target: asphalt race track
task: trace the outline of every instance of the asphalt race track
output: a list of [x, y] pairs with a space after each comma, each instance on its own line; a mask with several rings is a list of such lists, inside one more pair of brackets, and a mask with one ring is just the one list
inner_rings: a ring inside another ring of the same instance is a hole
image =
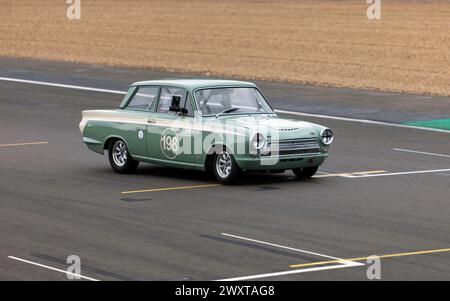
[[[81, 109], [115, 108], [120, 102], [123, 95], [0, 80], [0, 280], [66, 280], [66, 257], [77, 254], [82, 260], [82, 274], [85, 280], [212, 280], [236, 278], [270, 280], [367, 280], [367, 255], [381, 255], [382, 280], [450, 280], [450, 142], [449, 133], [320, 118], [288, 115], [332, 127], [337, 135], [328, 160], [314, 179], [299, 181], [289, 172], [282, 174], [245, 174], [236, 186], [220, 186], [202, 173], [142, 164], [135, 175], [120, 175], [111, 171], [106, 158], [89, 151], [82, 142], [78, 127]], [[262, 83], [261, 87], [276, 108], [314, 113], [373, 119], [389, 122], [416, 119], [422, 114], [428, 118], [448, 117], [449, 99], [343, 89], [269, 83]], [[117, 90], [123, 90], [133, 81], [174, 75], [156, 72], [33, 61], [20, 61], [1, 59], [0, 76]], [[393, 101], [369, 102], [371, 98], [388, 98]], [[325, 103], [334, 96], [343, 101]], [[126, 193], [135, 190], [147, 190], [146, 192]]]

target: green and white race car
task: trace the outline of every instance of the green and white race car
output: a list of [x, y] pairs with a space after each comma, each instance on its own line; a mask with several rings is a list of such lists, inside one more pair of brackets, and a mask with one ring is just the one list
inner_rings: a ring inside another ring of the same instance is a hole
[[283, 172], [290, 169], [299, 177], [312, 177], [328, 155], [328, 149], [333, 140], [333, 132], [325, 127], [307, 122], [282, 118], [276, 114], [255, 84], [247, 82], [225, 80], [182, 79], [137, 82], [131, 86], [119, 107], [115, 110], [91, 110], [83, 111], [80, 126], [84, 143], [92, 150], [100, 154], [107, 150], [110, 163], [115, 172], [129, 173], [135, 170], [140, 162], [146, 162], [182, 168], [211, 171], [220, 183], [227, 184], [232, 183], [241, 170], [272, 172]]

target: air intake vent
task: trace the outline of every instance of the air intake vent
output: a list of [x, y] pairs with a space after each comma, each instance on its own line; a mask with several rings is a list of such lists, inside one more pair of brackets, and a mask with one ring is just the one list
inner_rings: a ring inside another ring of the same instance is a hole
[[309, 138], [303, 138], [291, 139], [276, 141], [272, 141], [270, 148], [270, 155], [288, 155], [303, 154], [320, 153], [320, 146], [316, 137], [311, 137]]

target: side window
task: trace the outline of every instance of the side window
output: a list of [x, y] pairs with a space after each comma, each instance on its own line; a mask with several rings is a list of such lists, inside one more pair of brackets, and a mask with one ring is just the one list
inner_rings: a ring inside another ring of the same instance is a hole
[[232, 106], [229, 97], [226, 93], [221, 93], [225, 89], [211, 89], [209, 90], [198, 90], [196, 93], [197, 100], [199, 101], [199, 107], [203, 115], [211, 115], [219, 113], [225, 109]]
[[146, 110], [150, 109], [153, 105], [158, 93], [158, 87], [139, 87], [137, 91], [134, 95], [132, 99], [128, 104], [127, 109], [136, 110]]
[[[180, 108], [186, 108], [188, 111], [188, 116], [193, 116], [193, 112], [191, 104], [187, 95], [187, 91], [181, 88], [167, 87], [162, 87], [161, 91], [157, 112], [162, 113], [175, 114], [179, 114], [175, 112], [170, 112], [169, 110], [175, 97], [173, 96], [178, 97], [177, 103], [179, 99], [179, 104]], [[188, 105], [185, 104], [188, 99]]]

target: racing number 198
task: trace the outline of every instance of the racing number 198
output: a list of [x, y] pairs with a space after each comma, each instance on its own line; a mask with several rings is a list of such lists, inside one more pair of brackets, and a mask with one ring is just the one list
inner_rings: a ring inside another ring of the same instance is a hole
[[162, 136], [161, 138], [162, 144], [164, 151], [170, 151], [174, 153], [177, 153], [178, 149], [178, 137], [176, 136], [173, 137], [169, 136]]

